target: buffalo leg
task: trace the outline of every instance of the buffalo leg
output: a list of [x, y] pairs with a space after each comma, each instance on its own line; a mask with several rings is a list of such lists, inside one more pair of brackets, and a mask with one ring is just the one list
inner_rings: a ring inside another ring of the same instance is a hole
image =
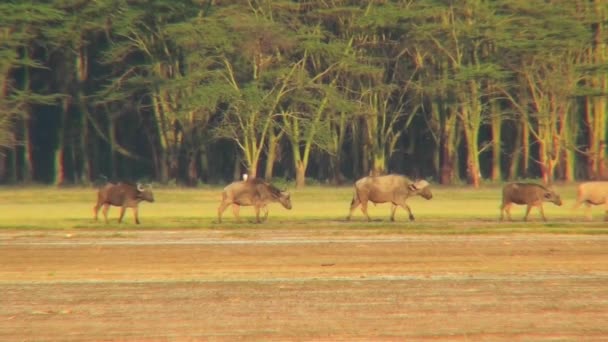
[[512, 203], [507, 203], [509, 204], [504, 205], [504, 212], [506, 212], [508, 221], [512, 221], [511, 212]]
[[546, 222], [547, 220], [544, 213], [544, 209], [542, 203], [540, 206], [539, 204], [539, 209], [541, 216], [543, 220], [544, 221]]
[[223, 213], [230, 204], [231, 203], [223, 201], [218, 208], [218, 222], [221, 223], [222, 221], [222, 215]]
[[365, 216], [366, 216], [368, 221], [371, 221], [371, 219], [369, 215], [368, 216], [367, 207], [368, 202], [366, 199], [365, 201], [361, 201], [361, 210]]
[[120, 223], [121, 223], [125, 213], [126, 209], [126, 207], [124, 206], [122, 206], [120, 211], [120, 215], [118, 221]]
[[133, 207], [132, 210], [133, 208], [133, 213], [135, 218], [135, 222], [136, 224], [140, 224], [140, 222], [138, 218], [138, 207]]
[[256, 218], [256, 223], [261, 223], [260, 218], [260, 206], [258, 205], [254, 205], [254, 207]]
[[531, 210], [532, 206], [533, 205], [527, 205], [526, 212], [524, 217], [524, 221], [527, 221], [527, 219]]
[[104, 204], [104, 208], [103, 208], [102, 212], [104, 216], [105, 222], [107, 225], [108, 221], [108, 213], [110, 205], [108, 204]]
[[[585, 202], [585, 215], [586, 219], [591, 221], [592, 219], [591, 204], [587, 202]], [[608, 214], [608, 204], [606, 210]]]
[[263, 221], [266, 221], [268, 217], [268, 211], [269, 213], [267, 205], [264, 205], [263, 210], [264, 208], [264, 216]]
[[94, 220], [97, 221], [98, 221], [98, 213], [101, 206], [100, 202], [99, 204], [98, 202], [94, 207], [93, 209], [94, 213]]
[[391, 212], [390, 221], [395, 221], [395, 214], [397, 207], [397, 205], [393, 203], [391, 205]]
[[404, 202], [401, 206], [406, 210], [407, 210], [409, 215], [409, 220], [414, 222], [415, 218], [412, 212], [410, 206], [405, 203]]
[[237, 204], [232, 204], [232, 208], [233, 214], [236, 219], [237, 222], [240, 222], [240, 217], [239, 212], [240, 206]]
[[347, 217], [346, 216], [346, 220], [350, 220], [351, 216], [352, 216], [353, 212], [361, 203], [356, 195], [355, 195], [352, 200], [351, 203], [349, 213]]

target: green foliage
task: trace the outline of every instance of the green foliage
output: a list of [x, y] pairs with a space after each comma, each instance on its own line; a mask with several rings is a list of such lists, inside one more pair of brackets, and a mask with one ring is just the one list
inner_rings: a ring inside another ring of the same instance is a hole
[[[593, 2], [500, 0], [496, 1], [288, 1], [101, 0], [97, 1], [54, 0], [33, 2], [5, 1], [0, 6], [0, 141], [11, 150], [0, 170], [28, 169], [27, 160], [43, 169], [32, 174], [50, 174], [57, 164], [75, 179], [86, 179], [103, 172], [126, 176], [137, 172], [166, 183], [227, 180], [240, 158], [251, 168], [268, 158], [283, 175], [293, 176], [298, 167], [312, 165], [302, 177], [325, 179], [330, 172], [335, 181], [362, 176], [382, 161], [394, 171], [441, 179], [440, 170], [468, 169], [478, 164], [483, 175], [496, 165], [485, 152], [498, 124], [504, 141], [493, 145], [493, 157], [515, 164], [523, 141], [510, 141], [521, 132], [511, 119], [526, 118], [531, 138], [524, 164], [533, 166], [518, 173], [540, 173], [535, 157], [544, 143], [558, 146], [556, 176], [575, 169], [562, 155], [594, 144], [596, 151], [606, 135], [585, 136], [587, 130], [576, 127], [566, 134], [557, 129], [543, 131], [541, 125], [560, 127], [566, 116], [582, 119], [567, 121], [601, 131], [602, 120], [589, 119], [592, 106], [573, 106], [606, 98], [605, 31], [605, 5]], [[40, 151], [31, 145], [16, 149], [13, 144], [31, 138], [30, 143], [49, 140], [43, 131], [56, 138]], [[582, 179], [586, 176], [584, 163], [591, 156], [587, 153], [579, 158]], [[565, 116], [550, 122], [541, 119], [551, 113]], [[137, 161], [120, 159], [138, 155]]]

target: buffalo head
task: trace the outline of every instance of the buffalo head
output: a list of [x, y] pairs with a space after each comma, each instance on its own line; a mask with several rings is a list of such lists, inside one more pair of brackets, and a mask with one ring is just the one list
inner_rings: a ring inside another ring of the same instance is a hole
[[417, 180], [417, 181], [409, 185], [409, 190], [413, 192], [413, 194], [419, 195], [424, 198], [428, 200], [429, 200], [433, 197], [429, 185], [428, 181], [424, 180]]
[[559, 206], [563, 205], [562, 204], [562, 201], [560, 196], [553, 188], [549, 188], [543, 195], [545, 201], [554, 203], [555, 204]]
[[141, 199], [142, 200], [150, 202], [154, 202], [154, 197], [151, 184], [148, 184], [145, 188], [143, 184], [139, 183], [137, 185], [137, 197]]
[[283, 207], [290, 210], [291, 208], [292, 210], [292, 206], [290, 198], [290, 193], [286, 191], [282, 191], [281, 190], [280, 195], [278, 198], [279, 202], [283, 205]]

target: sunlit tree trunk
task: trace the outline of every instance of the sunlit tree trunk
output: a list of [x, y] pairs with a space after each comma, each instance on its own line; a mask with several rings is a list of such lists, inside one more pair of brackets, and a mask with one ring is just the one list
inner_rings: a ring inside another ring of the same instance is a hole
[[169, 159], [167, 153], [168, 153], [169, 143], [166, 131], [167, 131], [165, 119], [163, 112], [163, 108], [161, 104], [161, 100], [159, 94], [152, 95], [153, 104], [153, 108], [156, 120], [155, 121], [156, 128], [159, 147], [157, 150], [156, 148], [159, 171], [158, 177], [160, 182], [165, 183], [169, 180]]
[[[586, 122], [589, 130], [587, 158], [588, 162], [588, 174], [591, 179], [600, 179], [604, 173], [606, 150], [602, 146], [608, 138], [608, 121], [606, 113], [608, 109], [606, 95], [588, 97], [588, 104], [585, 115]], [[606, 14], [606, 0], [592, 0], [593, 14], [596, 21], [592, 25], [593, 43], [590, 54], [590, 59], [593, 64], [604, 65], [608, 59], [606, 52], [607, 52], [606, 40], [604, 29]], [[608, 77], [606, 72], [602, 69], [590, 77], [590, 85], [602, 94], [608, 93]]]
[[331, 138], [332, 146], [331, 144], [330, 163], [330, 170], [332, 178], [332, 183], [338, 185], [344, 181], [344, 176], [341, 171], [342, 161], [343, 161], [342, 154], [342, 147], [343, 147], [346, 134], [347, 112], [342, 111], [338, 114], [338, 118], [332, 122]]
[[67, 175], [66, 172], [66, 138], [65, 133], [69, 108], [69, 100], [64, 98], [62, 109], [60, 116], [60, 121], [57, 126], [57, 143], [55, 147], [54, 162], [54, 179], [53, 183], [58, 186], [65, 184]]
[[467, 175], [470, 182], [477, 189], [480, 185], [479, 148], [478, 144], [479, 136], [479, 130], [481, 123], [482, 110], [479, 95], [478, 83], [474, 81], [469, 81], [468, 86], [466, 91], [467, 95], [463, 96], [463, 100], [459, 114], [461, 120], [464, 133], [467, 150]]
[[265, 180], [270, 181], [273, 177], [273, 173], [274, 165], [277, 159], [279, 150], [278, 151], [279, 144], [282, 134], [276, 134], [271, 128], [269, 131], [267, 147], [267, 156], [264, 176]]
[[491, 174], [491, 180], [495, 182], [502, 180], [502, 167], [501, 163], [502, 141], [501, 128], [502, 130], [502, 117], [500, 113], [500, 109], [499, 105], [497, 101], [492, 101], [490, 104], [490, 118], [492, 137], [492, 151]]
[[519, 168], [521, 164], [522, 152], [522, 132], [523, 128], [521, 122], [517, 121], [514, 126], [514, 142], [513, 147], [509, 161], [510, 165], [509, 164], [508, 179], [511, 180], [515, 180], [518, 176], [519, 172]]
[[[440, 180], [441, 184], [452, 184], [458, 177], [457, 155], [459, 127], [457, 118], [458, 118], [456, 114], [452, 113], [453, 114], [447, 114], [444, 122], [442, 126], [442, 133], [441, 140], [442, 156], [441, 175]], [[452, 111], [452, 109], [448, 109], [448, 111]]]

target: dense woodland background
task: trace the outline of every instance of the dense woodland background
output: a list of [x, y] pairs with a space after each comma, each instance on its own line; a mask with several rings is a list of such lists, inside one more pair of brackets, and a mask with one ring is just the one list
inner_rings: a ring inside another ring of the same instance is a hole
[[246, 172], [259, 177], [292, 179], [300, 186], [310, 181], [341, 183], [372, 173], [397, 172], [446, 184], [465, 182], [478, 186], [484, 179], [495, 181], [522, 178], [540, 178], [548, 183], [557, 180], [599, 179], [608, 176], [607, 151], [608, 126], [606, 116], [608, 89], [607, 0], [403, 0], [399, 1], [317, 0], [300, 1], [284, 0], [4, 0], [0, 5], [0, 182], [9, 183], [91, 184], [102, 175], [116, 179], [138, 179], [190, 185], [227, 182]]

